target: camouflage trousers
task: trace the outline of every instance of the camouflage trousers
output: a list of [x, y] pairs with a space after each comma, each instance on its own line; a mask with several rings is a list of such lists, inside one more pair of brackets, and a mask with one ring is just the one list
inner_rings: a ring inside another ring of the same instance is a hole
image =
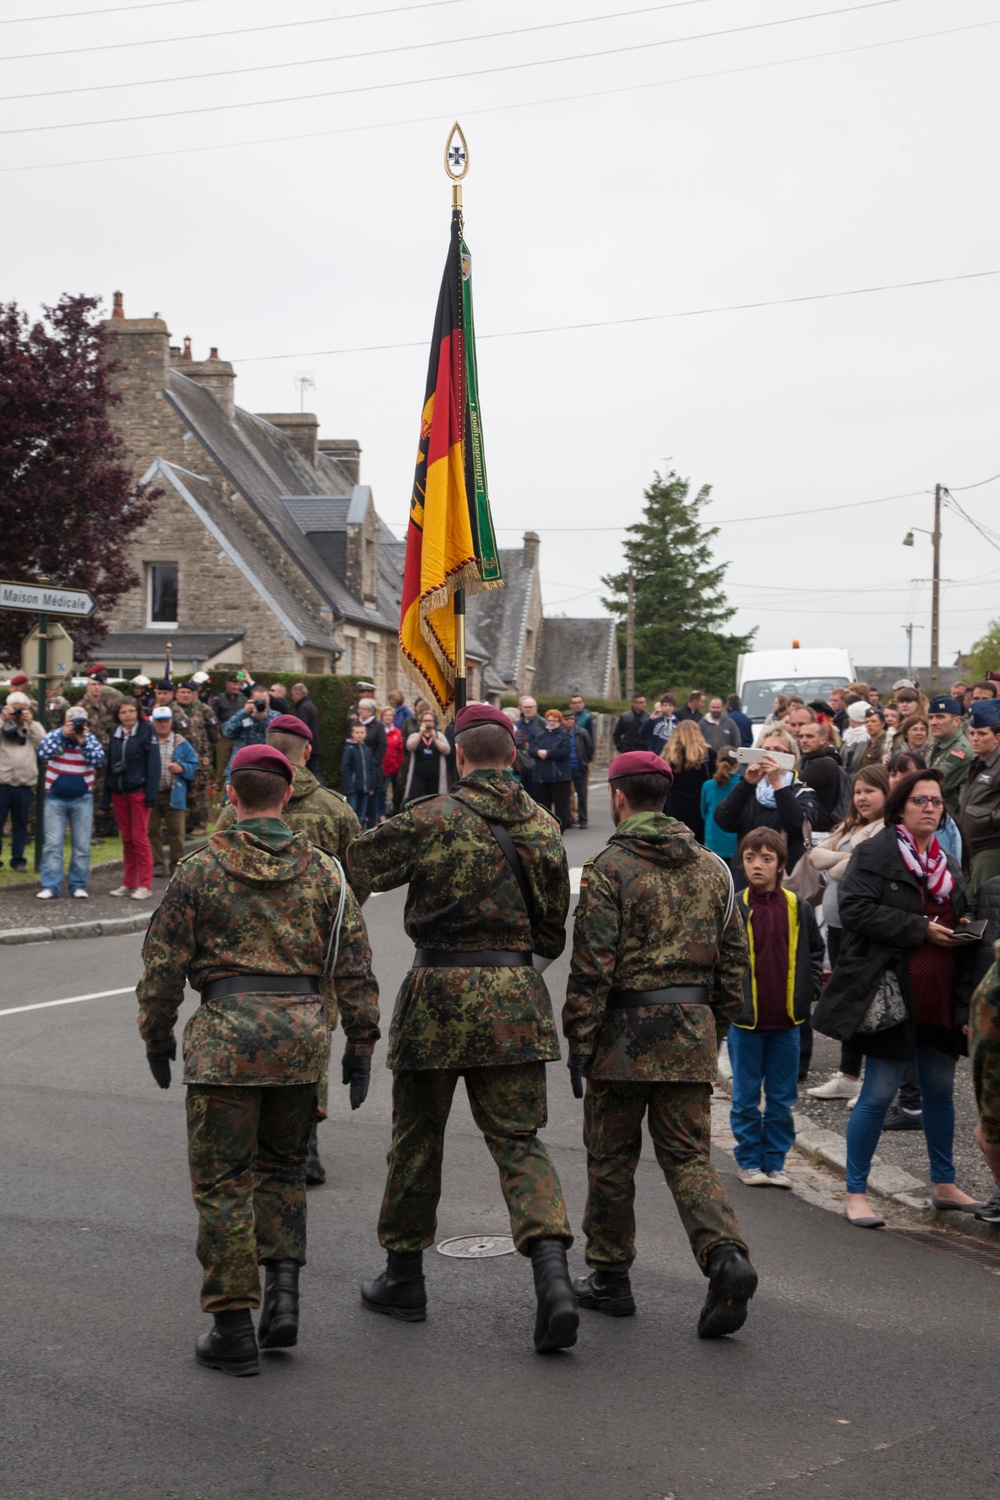
[[189, 789], [187, 808], [187, 829], [192, 830], [201, 830], [207, 825], [209, 814], [209, 804], [208, 789], [211, 772], [208, 767], [200, 766], [195, 778]]
[[188, 1085], [186, 1102], [190, 1167], [194, 1200], [199, 1214], [197, 1254], [203, 1268], [202, 1308], [209, 1313], [260, 1306], [259, 1262], [286, 1259], [306, 1263], [306, 1213], [305, 1162], [308, 1139], [316, 1117], [316, 1083], [287, 1086], [222, 1086]]
[[545, 1063], [535, 1062], [486, 1068], [398, 1071], [394, 1073], [392, 1141], [388, 1156], [388, 1176], [377, 1230], [382, 1247], [404, 1253], [426, 1249], [435, 1242], [445, 1130], [458, 1080], [463, 1077], [472, 1114], [497, 1165], [516, 1248], [526, 1256], [534, 1239], [554, 1237], [573, 1243], [561, 1187], [554, 1165], [536, 1133], [547, 1121]]
[[594, 1269], [625, 1272], [635, 1260], [634, 1178], [642, 1147], [642, 1122], [645, 1115], [658, 1163], [663, 1170], [696, 1259], [704, 1272], [710, 1250], [722, 1244], [734, 1244], [746, 1251], [739, 1224], [710, 1158], [710, 1085], [706, 1083], [588, 1081], [584, 1109], [584, 1139], [588, 1162], [588, 1197], [583, 1226], [587, 1241], [586, 1262]]

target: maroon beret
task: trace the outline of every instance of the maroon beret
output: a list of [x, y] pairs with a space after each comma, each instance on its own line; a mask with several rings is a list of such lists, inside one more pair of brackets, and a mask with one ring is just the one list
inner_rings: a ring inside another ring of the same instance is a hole
[[30, 678], [25, 674], [21, 673], [14, 676], [10, 679], [10, 687], [16, 689], [29, 684]]
[[510, 717], [500, 709], [488, 704], [479, 703], [470, 705], [461, 710], [456, 717], [455, 726], [456, 735], [482, 725], [498, 725], [506, 730], [514, 742], [514, 728]]
[[672, 782], [673, 772], [669, 764], [651, 751], [632, 751], [617, 756], [611, 763], [608, 773], [608, 781], [627, 776], [653, 773], [662, 775]]
[[241, 770], [256, 770], [270, 772], [281, 775], [289, 785], [293, 781], [294, 771], [292, 765], [280, 751], [271, 746], [258, 744], [244, 747], [237, 752], [230, 767], [230, 775]]
[[267, 724], [267, 731], [268, 735], [274, 732], [296, 735], [311, 742], [313, 738], [312, 731], [306, 723], [295, 715], [289, 714], [280, 714]]

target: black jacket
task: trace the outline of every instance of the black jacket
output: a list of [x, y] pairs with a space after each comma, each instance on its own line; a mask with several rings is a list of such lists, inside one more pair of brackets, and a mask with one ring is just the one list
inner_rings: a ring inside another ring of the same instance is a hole
[[814, 827], [818, 831], [830, 832], [834, 825], [833, 814], [840, 799], [841, 777], [841, 764], [839, 756], [832, 746], [826, 746], [801, 760], [800, 773], [801, 779], [815, 791], [819, 809], [818, 820]]
[[[775, 807], [766, 806], [757, 801], [756, 786], [741, 778], [715, 810], [715, 822], [726, 832], [735, 833], [741, 838], [753, 829], [764, 826], [778, 829], [785, 834], [788, 844], [787, 869], [792, 871], [804, 852], [803, 821], [807, 819], [814, 828], [818, 817], [818, 804], [815, 792], [802, 781], [794, 780], [789, 787], [775, 790]], [[737, 886], [741, 890], [746, 883], [740, 860], [734, 858], [733, 870]]]
[[581, 768], [589, 765], [593, 758], [594, 752], [594, 743], [592, 733], [588, 728], [577, 725], [572, 732], [575, 743], [576, 752]]
[[[854, 1038], [866, 1055], [896, 1061], [913, 1059], [917, 1044], [931, 1046], [956, 1058], [966, 1050], [961, 1028], [967, 1019], [976, 945], [957, 949], [954, 992], [952, 996], [953, 1026], [948, 1030], [915, 1025], [909, 978], [909, 956], [924, 944], [929, 917], [921, 913], [922, 881], [902, 862], [894, 826], [889, 826], [855, 848], [841, 883], [839, 905], [844, 934], [836, 967], [813, 1015], [814, 1030], [844, 1040]], [[908, 1011], [907, 1019], [898, 1026], [882, 1032], [863, 1034], [857, 1030], [888, 968], [895, 968]], [[955, 881], [952, 899], [957, 918], [966, 913], [965, 885], [959, 866], [948, 856], [948, 867]]]
[[615, 747], [619, 754], [644, 748], [643, 726], [649, 722], [650, 716], [645, 710], [638, 716], [630, 709], [622, 713], [616, 722], [612, 736]]
[[318, 766], [320, 730], [319, 710], [308, 695], [295, 703], [292, 711], [310, 730], [312, 734], [312, 759], [314, 767]]
[[972, 985], [976, 988], [991, 967], [995, 954], [995, 945], [1000, 939], [1000, 876], [996, 876], [981, 886], [976, 896], [974, 916], [977, 920], [986, 919], [987, 926], [976, 952]]
[[[809, 1019], [811, 1007], [821, 988], [825, 946], [813, 907], [793, 893], [785, 893], [792, 896], [796, 906], [798, 925], [798, 938], [796, 947], [792, 1002], [794, 1025], [801, 1025]], [[743, 982], [744, 1006], [734, 1025], [750, 1030], [756, 1026], [756, 1011], [752, 972], [748, 969]], [[746, 928], [752, 913], [748, 903], [748, 892], [744, 890], [736, 903]]]
[[366, 743], [373, 756], [376, 778], [382, 778], [382, 764], [387, 747], [387, 738], [385, 726], [376, 716], [364, 726], [366, 731]]
[[152, 723], [141, 719], [127, 740], [120, 732], [121, 726], [117, 726], [110, 734], [105, 763], [107, 768], [101, 802], [104, 809], [110, 808], [112, 793], [127, 794], [143, 792], [146, 805], [151, 807], [156, 803], [160, 780], [160, 756]]

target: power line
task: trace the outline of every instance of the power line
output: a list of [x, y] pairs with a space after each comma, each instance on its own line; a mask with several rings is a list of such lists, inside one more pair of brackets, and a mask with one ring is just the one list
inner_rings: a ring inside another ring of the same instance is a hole
[[491, 40], [654, 13], [689, 5], [708, 3], [708, 0], [671, 0], [667, 3], [634, 10], [578, 18], [465, 37], [450, 37], [349, 54], [340, 54], [328, 57], [313, 57], [297, 60], [160, 78], [107, 83], [21, 94], [0, 95], [2, 102], [171, 84], [222, 78], [247, 74], [357, 60], [444, 46]]
[[[870, 43], [719, 69], [654, 81], [476, 108], [463, 108], [457, 112], [467, 118], [632, 93], [696, 81], [704, 81], [836, 57], [842, 57], [1000, 25], [999, 19]], [[431, 115], [249, 139], [245, 140], [78, 159], [0, 167], [0, 174], [46, 171], [70, 167], [117, 163], [249, 148], [432, 123], [441, 124], [441, 114]], [[434, 0], [434, 3], [464, 3], [464, 0]]]
[[[22, 60], [29, 60], [140, 47], [155, 46], [275, 31], [315, 25], [332, 24], [347, 20], [363, 19], [413, 10], [417, 11], [435, 8], [445, 5], [469, 3], [469, 0], [422, 0], [418, 4], [394, 7], [385, 10], [351, 13], [205, 33], [188, 34], [183, 36], [142, 39], [22, 54], [14, 54], [0, 60], [8, 62]], [[167, 0], [167, 3], [187, 3], [187, 0]]]
[[11, 24], [22, 24], [107, 14], [117, 14], [182, 4], [203, 3], [203, 0], [144, 0], [144, 3], [98, 9], [41, 15], [37, 15], [8, 18], [0, 18], [0, 25]]
[[[769, 300], [679, 311], [655, 315], [638, 315], [633, 317], [478, 334], [479, 343], [490, 339], [519, 337], [620, 326], [790, 305], [920, 287], [994, 276], [1000, 271], [992, 270], [950, 276]], [[355, 346], [319, 351], [302, 351], [285, 354], [234, 358], [234, 363], [269, 362], [277, 360], [328, 357], [371, 352], [383, 352], [418, 347], [425, 348], [428, 341], [424, 339], [376, 346]], [[812, 514], [811, 510], [788, 514]], [[885, 499], [908, 498], [904, 495]]]
[[283, 96], [279, 98], [210, 105], [137, 115], [9, 128], [1, 131], [0, 135], [27, 134], [183, 117], [252, 108], [266, 108], [288, 103], [297, 103], [477, 77], [490, 76], [546, 66], [552, 66], [637, 52], [695, 41], [746, 33], [903, 3], [903, 0], [863, 0], [855, 5], [794, 17], [777, 19], [709, 32], [668, 39], [546, 59], [540, 59], [423, 78], [354, 86], [345, 89], [327, 90], [305, 95]]
[[994, 482], [1000, 478], [1000, 474], [995, 475], [971, 485], [946, 487], [949, 494], [956, 490], [960, 492], [966, 490], [978, 488]]

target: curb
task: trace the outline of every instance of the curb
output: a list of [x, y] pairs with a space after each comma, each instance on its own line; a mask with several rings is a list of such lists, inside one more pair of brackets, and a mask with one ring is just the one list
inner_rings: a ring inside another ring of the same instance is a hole
[[145, 930], [153, 913], [148, 917], [143, 914], [134, 917], [114, 918], [42, 927], [31, 927], [0, 930], [0, 946], [125, 934]]
[[[875, 1154], [867, 1186], [876, 1195], [893, 1200], [910, 1209], [924, 1213], [931, 1224], [940, 1225], [948, 1230], [995, 1244], [1000, 1243], [1000, 1226], [983, 1223], [967, 1213], [944, 1214], [932, 1208], [925, 1183], [904, 1170], [885, 1162]], [[846, 1139], [843, 1134], [816, 1126], [809, 1118], [793, 1110], [793, 1122], [795, 1133], [794, 1150], [820, 1162], [841, 1176], [846, 1176]], [[717, 1087], [731, 1097], [732, 1076], [727, 1047], [724, 1042], [720, 1050]]]

